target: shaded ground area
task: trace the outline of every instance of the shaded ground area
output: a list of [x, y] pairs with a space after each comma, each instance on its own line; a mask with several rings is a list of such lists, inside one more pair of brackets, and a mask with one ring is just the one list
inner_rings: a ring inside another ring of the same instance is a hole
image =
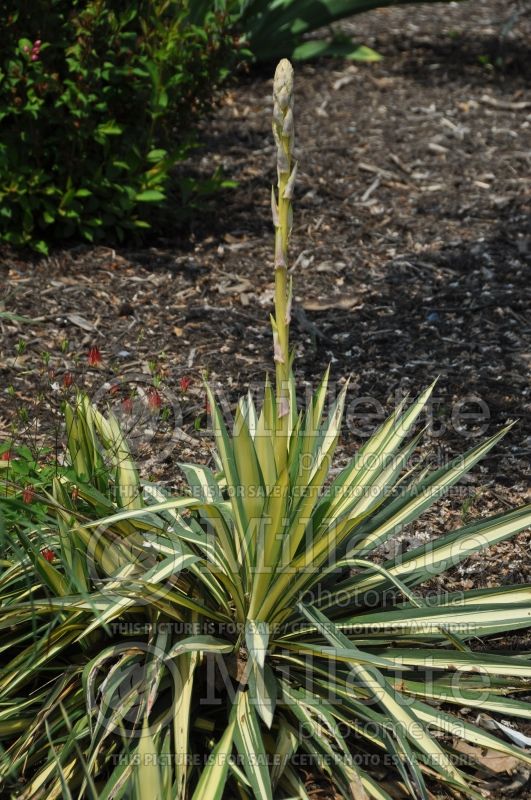
[[[380, 63], [361, 66], [338, 61], [297, 67], [296, 110], [299, 171], [292, 250], [296, 305], [293, 331], [300, 391], [315, 383], [329, 361], [337, 382], [351, 375], [347, 421], [339, 453], [339, 467], [407, 391], [415, 394], [440, 375], [429, 416], [427, 442], [420, 454], [430, 463], [439, 463], [471, 446], [513, 418], [519, 422], [458, 490], [392, 545], [395, 552], [478, 516], [521, 504], [528, 495], [531, 442], [530, 342], [531, 182], [530, 16], [522, 17], [505, 36], [501, 35], [510, 12], [505, 2], [490, 1], [381, 10], [344, 27], [385, 56]], [[216, 200], [213, 209], [188, 232], [142, 250], [77, 247], [34, 262], [3, 253], [4, 309], [35, 319], [29, 324], [1, 321], [0, 363], [2, 390], [0, 437], [7, 442], [23, 434], [38, 445], [56, 428], [61, 398], [72, 394], [75, 384], [88, 388], [99, 403], [109, 402], [130, 428], [134, 452], [143, 458], [146, 476], [175, 485], [178, 461], [210, 458], [210, 440], [205, 434], [203, 371], [223, 393], [226, 411], [248, 384], [258, 386], [271, 365], [270, 329], [273, 283], [269, 189], [275, 175], [271, 124], [271, 70], [247, 75], [204, 129], [204, 154], [192, 166], [207, 175], [217, 165], [240, 186]], [[466, 562], [438, 587], [446, 590], [531, 581], [528, 535], [524, 534]], [[90, 346], [101, 348], [102, 365], [89, 368], [86, 355]], [[166, 413], [162, 415], [151, 391], [154, 384]], [[525, 634], [510, 643], [529, 649]], [[134, 408], [124, 400], [134, 395]]]

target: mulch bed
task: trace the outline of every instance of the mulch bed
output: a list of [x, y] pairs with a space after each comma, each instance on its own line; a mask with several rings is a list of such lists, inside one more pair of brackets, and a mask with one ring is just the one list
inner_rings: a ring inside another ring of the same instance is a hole
[[[474, 445], [512, 419], [519, 422], [461, 486], [390, 546], [397, 552], [477, 517], [519, 505], [528, 500], [531, 444], [530, 336], [531, 184], [530, 16], [523, 16], [503, 35], [510, 10], [503, 1], [382, 9], [342, 26], [385, 57], [380, 63], [321, 62], [296, 68], [296, 130], [299, 165], [292, 250], [295, 303], [292, 339], [297, 351], [296, 371], [301, 395], [314, 385], [329, 362], [337, 385], [351, 375], [347, 419], [337, 461], [342, 465], [405, 393], [416, 394], [439, 375], [421, 455], [430, 463], [440, 463]], [[40, 447], [58, 429], [60, 401], [74, 392], [70, 376], [102, 405], [109, 402], [125, 422], [146, 477], [174, 486], [180, 481], [177, 462], [210, 459], [202, 373], [222, 392], [227, 412], [247, 385], [258, 387], [272, 364], [268, 315], [272, 309], [273, 279], [269, 189], [274, 177], [274, 148], [270, 129], [272, 69], [252, 72], [230, 91], [203, 131], [204, 148], [188, 167], [207, 176], [217, 165], [240, 186], [223, 194], [187, 231], [159, 239], [143, 249], [80, 246], [58, 251], [43, 259], [4, 251], [0, 269], [5, 280], [4, 309], [33, 319], [29, 324], [0, 320], [1, 440], [23, 437]], [[448, 591], [531, 581], [528, 534], [472, 558], [432, 587]], [[102, 365], [87, 366], [87, 351], [93, 345], [102, 351]], [[508, 640], [515, 649], [530, 648], [530, 638], [523, 633]], [[152, 402], [154, 381], [166, 415]], [[123, 400], [134, 392], [135, 412]]]

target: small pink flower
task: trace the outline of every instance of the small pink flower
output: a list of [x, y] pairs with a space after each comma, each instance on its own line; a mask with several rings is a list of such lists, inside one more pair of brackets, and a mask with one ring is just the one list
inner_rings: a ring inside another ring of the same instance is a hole
[[180, 378], [179, 384], [180, 388], [183, 393], [187, 392], [191, 384], [191, 378], [186, 376], [184, 376]]
[[25, 45], [23, 48], [23, 52], [28, 53], [29, 53], [30, 50], [29, 46]]
[[53, 550], [49, 548], [42, 548], [41, 553], [42, 557], [49, 562], [53, 561], [55, 557], [55, 554]]
[[94, 346], [89, 349], [88, 356], [88, 360], [89, 366], [97, 366], [101, 364], [102, 360], [101, 352], [98, 347]]
[[11, 451], [8, 450], [1, 454], [0, 458], [3, 461], [10, 461], [11, 459]]
[[150, 407], [155, 410], [159, 409], [162, 404], [162, 399], [160, 393], [154, 388], [148, 389], [148, 403]]
[[35, 494], [33, 487], [29, 486], [26, 486], [23, 491], [22, 494], [22, 499], [24, 503], [28, 504], [32, 503], [34, 498]]
[[31, 61], [34, 62], [39, 60], [39, 56], [38, 53], [33, 52], [30, 58]]

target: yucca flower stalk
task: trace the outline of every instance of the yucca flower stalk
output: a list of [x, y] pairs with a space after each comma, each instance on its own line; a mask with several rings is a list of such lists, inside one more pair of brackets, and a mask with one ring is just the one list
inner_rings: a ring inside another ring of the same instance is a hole
[[[272, 202], [275, 227], [275, 341], [276, 394], [267, 381], [260, 410], [250, 394], [239, 401], [231, 435], [211, 389], [207, 387], [219, 469], [195, 464], [180, 465], [191, 492], [169, 498], [160, 487], [142, 481], [116, 419], [97, 410], [85, 396], [66, 408], [69, 462], [47, 489], [45, 522], [28, 516], [38, 503], [21, 504], [10, 490], [4, 503], [18, 502], [25, 514], [11, 532], [0, 576], [0, 779], [18, 800], [137, 800], [308, 799], [294, 756], [308, 757], [344, 800], [392, 800], [398, 791], [411, 800], [430, 800], [434, 784], [456, 797], [478, 800], [489, 782], [456, 761], [456, 739], [467, 742], [469, 763], [481, 765], [483, 747], [531, 765], [530, 752], [447, 709], [467, 707], [501, 717], [530, 718], [531, 705], [521, 698], [531, 687], [530, 653], [488, 651], [489, 637], [525, 628], [531, 623], [531, 586], [522, 584], [437, 596], [428, 604], [413, 590], [481, 549], [503, 541], [531, 525], [531, 506], [479, 519], [380, 565], [374, 558], [377, 549], [424, 512], [493, 448], [509, 426], [442, 467], [418, 474], [408, 462], [420, 439], [414, 432], [433, 386], [408, 405], [404, 400], [333, 481], [329, 471], [339, 437], [346, 386], [326, 415], [328, 371], [306, 409], [298, 412], [289, 349], [290, 285], [286, 275], [293, 181], [293, 72], [286, 61], [280, 63], [274, 82], [274, 131], [277, 144], [278, 186]], [[373, 755], [380, 752], [392, 765], [383, 781], [370, 770]], [[136, 626], [134, 635], [115, 631], [129, 625]], [[474, 649], [479, 638], [485, 639], [485, 650]]]
[[275, 451], [278, 468], [283, 469], [286, 464], [291, 418], [291, 355], [289, 349], [289, 330], [291, 317], [292, 285], [288, 278], [288, 249], [292, 226], [292, 199], [297, 167], [292, 161], [294, 143], [293, 84], [293, 68], [286, 58], [278, 64], [274, 77], [273, 92], [273, 118], [272, 127], [277, 150], [276, 154], [277, 172], [277, 193], [272, 189], [272, 213], [275, 230], [275, 252], [274, 257], [275, 279], [275, 315], [272, 321], [275, 365], [276, 369], [276, 446]]

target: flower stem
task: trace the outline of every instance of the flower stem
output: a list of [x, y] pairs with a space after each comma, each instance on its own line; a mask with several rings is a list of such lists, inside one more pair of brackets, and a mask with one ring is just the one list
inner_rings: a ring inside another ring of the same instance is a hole
[[272, 212], [275, 231], [275, 315], [272, 321], [275, 365], [276, 371], [276, 406], [277, 412], [275, 453], [279, 472], [286, 466], [287, 458], [291, 410], [290, 405], [290, 389], [291, 363], [289, 347], [289, 330], [291, 311], [291, 284], [288, 280], [288, 248], [292, 225], [292, 207], [291, 203], [296, 172], [296, 164], [292, 166], [292, 156], [294, 140], [293, 107], [293, 68], [288, 60], [284, 59], [279, 62], [275, 73], [273, 92], [274, 105], [273, 114], [273, 131], [277, 148], [277, 197], [272, 190]]

